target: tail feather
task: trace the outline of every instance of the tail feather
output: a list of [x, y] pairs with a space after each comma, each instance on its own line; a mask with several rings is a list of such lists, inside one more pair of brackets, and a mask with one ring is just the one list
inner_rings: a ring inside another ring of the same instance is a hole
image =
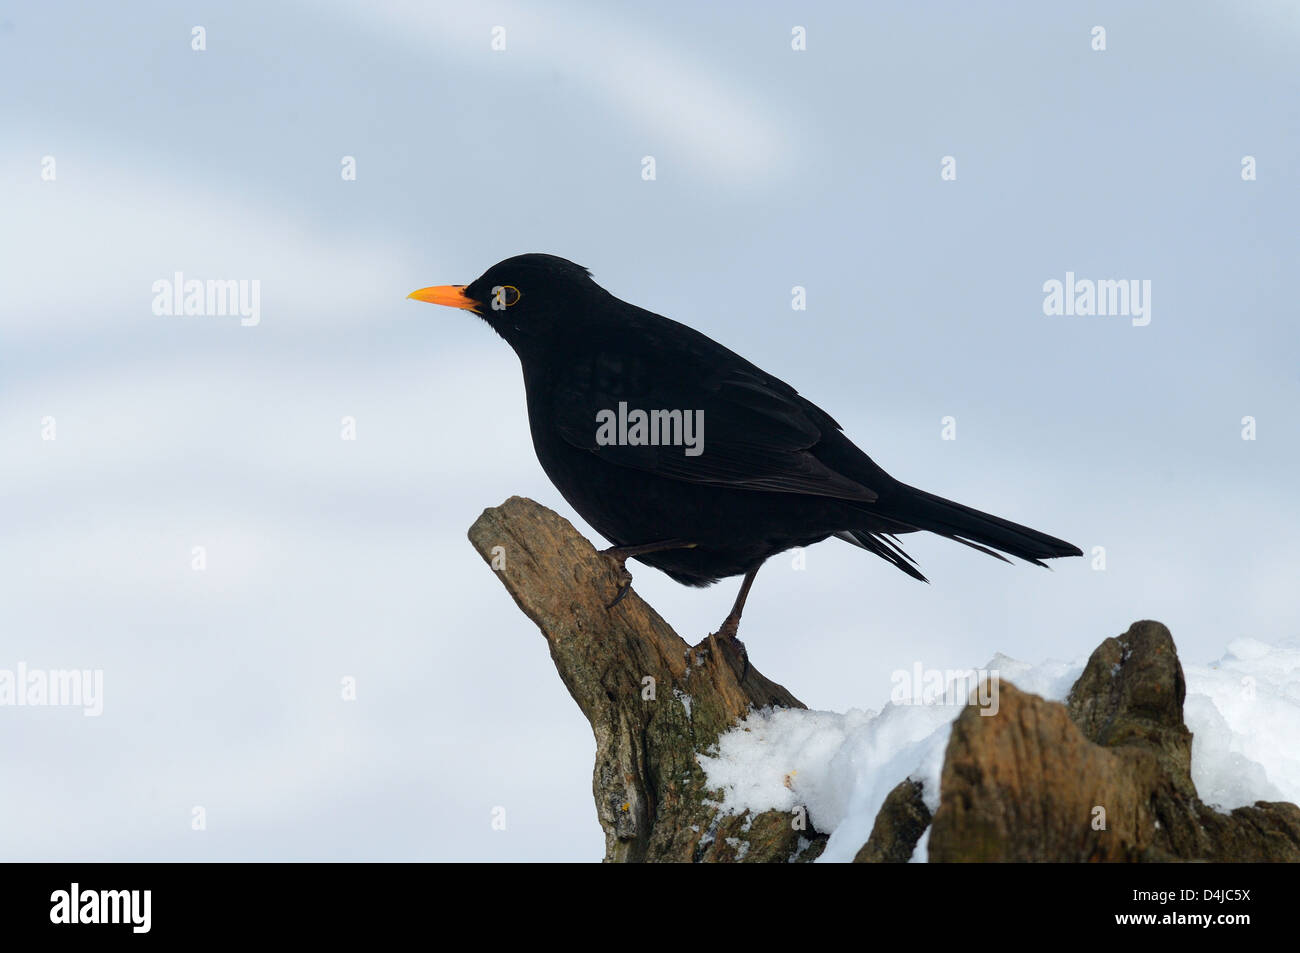
[[929, 581], [920, 571], [914, 559], [908, 555], [891, 535], [864, 531], [847, 531], [835, 534], [839, 538], [876, 554], [910, 576], [923, 582]]
[[[876, 514], [897, 525], [900, 531], [928, 531], [963, 544], [1004, 561], [1004, 553], [1046, 568], [1044, 559], [1083, 555], [1079, 548], [1063, 540], [1010, 521], [908, 486], [900, 484], [897, 492], [882, 496], [871, 508]], [[884, 541], [881, 532], [853, 532], [840, 536], [880, 555], [910, 575], [925, 580], [913, 562], [896, 543], [891, 546]], [[901, 564], [896, 554], [902, 554], [907, 564]]]

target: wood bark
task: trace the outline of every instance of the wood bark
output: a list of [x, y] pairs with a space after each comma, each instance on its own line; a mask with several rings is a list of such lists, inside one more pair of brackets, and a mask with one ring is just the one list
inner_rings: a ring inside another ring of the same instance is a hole
[[[927, 828], [931, 861], [1300, 861], [1300, 808], [1285, 802], [1261, 802], [1223, 814], [1200, 801], [1191, 778], [1191, 735], [1183, 722], [1184, 678], [1170, 631], [1158, 622], [1144, 621], [1098, 646], [1065, 704], [1049, 702], [1002, 682], [996, 715], [969, 705], [955, 719], [941, 778], [938, 811], [931, 817], [920, 782], [903, 778], [879, 811], [870, 838], [855, 857], [859, 862], [906, 862]], [[633, 591], [610, 608], [625, 577], [615, 560], [599, 552], [562, 517], [528, 499], [514, 497], [479, 516], [468, 536], [522, 610], [540, 629], [561, 679], [591, 725], [598, 746], [592, 786], [609, 861], [803, 862], [817, 858], [826, 844], [805, 811], [723, 815], [697, 758], [714, 749], [719, 737], [754, 708], [805, 708], [798, 698], [748, 664], [731, 641], [710, 636], [691, 646]]]
[[561, 679], [591, 725], [598, 746], [592, 784], [599, 821], [605, 833], [607, 861], [732, 861], [763, 862], [813, 859], [825, 840], [807, 827], [806, 812], [721, 816], [695, 756], [713, 747], [719, 735], [754, 707], [806, 707], [788, 691], [746, 663], [729, 641], [709, 637], [689, 645], [633, 589], [614, 608], [607, 608], [622, 584], [616, 561], [598, 552], [567, 520], [530, 500], [514, 496], [502, 505], [485, 511], [468, 531], [471, 543], [494, 570], [523, 613], [540, 628]]

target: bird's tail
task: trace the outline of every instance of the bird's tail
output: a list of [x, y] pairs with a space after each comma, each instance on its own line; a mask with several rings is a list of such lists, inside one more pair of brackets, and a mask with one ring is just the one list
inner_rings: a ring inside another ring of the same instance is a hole
[[1010, 521], [905, 485], [900, 485], [897, 493], [881, 499], [883, 516], [912, 530], [929, 531], [980, 550], [998, 558], [1002, 552], [1043, 567], [1042, 559], [1083, 555], [1079, 548], [1063, 540]]
[[874, 526], [869, 530], [853, 530], [835, 534], [843, 539], [879, 555], [909, 575], [922, 581], [927, 581], [912, 558], [902, 550], [896, 535], [916, 531], [928, 531], [971, 547], [993, 557], [1007, 561], [1001, 552], [1044, 567], [1043, 559], [1083, 555], [1079, 548], [1062, 540], [1010, 521], [899, 483], [893, 491], [882, 495], [871, 507]]

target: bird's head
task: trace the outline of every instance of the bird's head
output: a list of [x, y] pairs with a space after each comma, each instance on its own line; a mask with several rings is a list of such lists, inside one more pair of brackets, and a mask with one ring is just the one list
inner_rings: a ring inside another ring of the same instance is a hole
[[471, 311], [479, 315], [517, 350], [526, 342], [546, 340], [581, 321], [587, 310], [585, 303], [606, 294], [592, 279], [587, 269], [563, 258], [546, 254], [530, 253], [509, 258], [497, 263], [468, 285], [433, 286], [412, 292], [409, 298]]

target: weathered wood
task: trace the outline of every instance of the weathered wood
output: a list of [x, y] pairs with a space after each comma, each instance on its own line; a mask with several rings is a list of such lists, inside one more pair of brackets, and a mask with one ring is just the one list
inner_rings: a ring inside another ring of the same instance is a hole
[[514, 496], [499, 507], [486, 510], [468, 531], [474, 548], [494, 568], [517, 605], [542, 631], [561, 679], [592, 726], [597, 745], [593, 785], [598, 817], [606, 836], [606, 861], [776, 861], [812, 859], [819, 853], [825, 838], [801, 827], [804, 818], [770, 811], [756, 817], [719, 815], [696, 757], [714, 746], [720, 734], [753, 708], [806, 706], [743, 660], [729, 641], [708, 637], [691, 647], [633, 589], [613, 609], [607, 608], [621, 584], [615, 561], [601, 554], [562, 517], [530, 500]]
[[[1002, 682], [998, 712], [990, 717], [971, 705], [954, 722], [940, 785], [940, 807], [931, 819], [918, 782], [905, 780], [888, 796], [858, 861], [904, 862], [929, 826], [929, 858], [938, 861], [1037, 861], [1300, 860], [1300, 807], [1264, 801], [1223, 814], [1200, 802], [1190, 777], [1191, 737], [1182, 718], [1185, 683], [1172, 638], [1164, 626], [1148, 620], [1099, 646], [1065, 704], [1051, 703]], [[729, 640], [710, 637], [691, 647], [634, 591], [608, 609], [622, 582], [616, 561], [597, 552], [565, 519], [532, 501], [517, 497], [482, 514], [469, 531], [470, 540], [545, 638], [560, 677], [591, 724], [598, 747], [592, 785], [609, 861], [806, 862], [819, 856], [827, 838], [808, 828], [805, 812], [721, 816], [696, 756], [713, 750], [720, 735], [755, 707], [805, 707], [792, 694], [745, 663]]]
[[997, 715], [985, 718], [975, 706], [965, 708], [954, 723], [943, 770], [940, 803], [931, 827], [928, 855], [932, 861], [1208, 861], [1225, 862], [1300, 861], [1300, 807], [1286, 802], [1259, 802], [1224, 814], [1200, 801], [1191, 778], [1191, 735], [1183, 720], [1185, 679], [1169, 629], [1156, 621], [1139, 621], [1120, 637], [1108, 639], [1094, 652], [1064, 706], [1001, 684]]

